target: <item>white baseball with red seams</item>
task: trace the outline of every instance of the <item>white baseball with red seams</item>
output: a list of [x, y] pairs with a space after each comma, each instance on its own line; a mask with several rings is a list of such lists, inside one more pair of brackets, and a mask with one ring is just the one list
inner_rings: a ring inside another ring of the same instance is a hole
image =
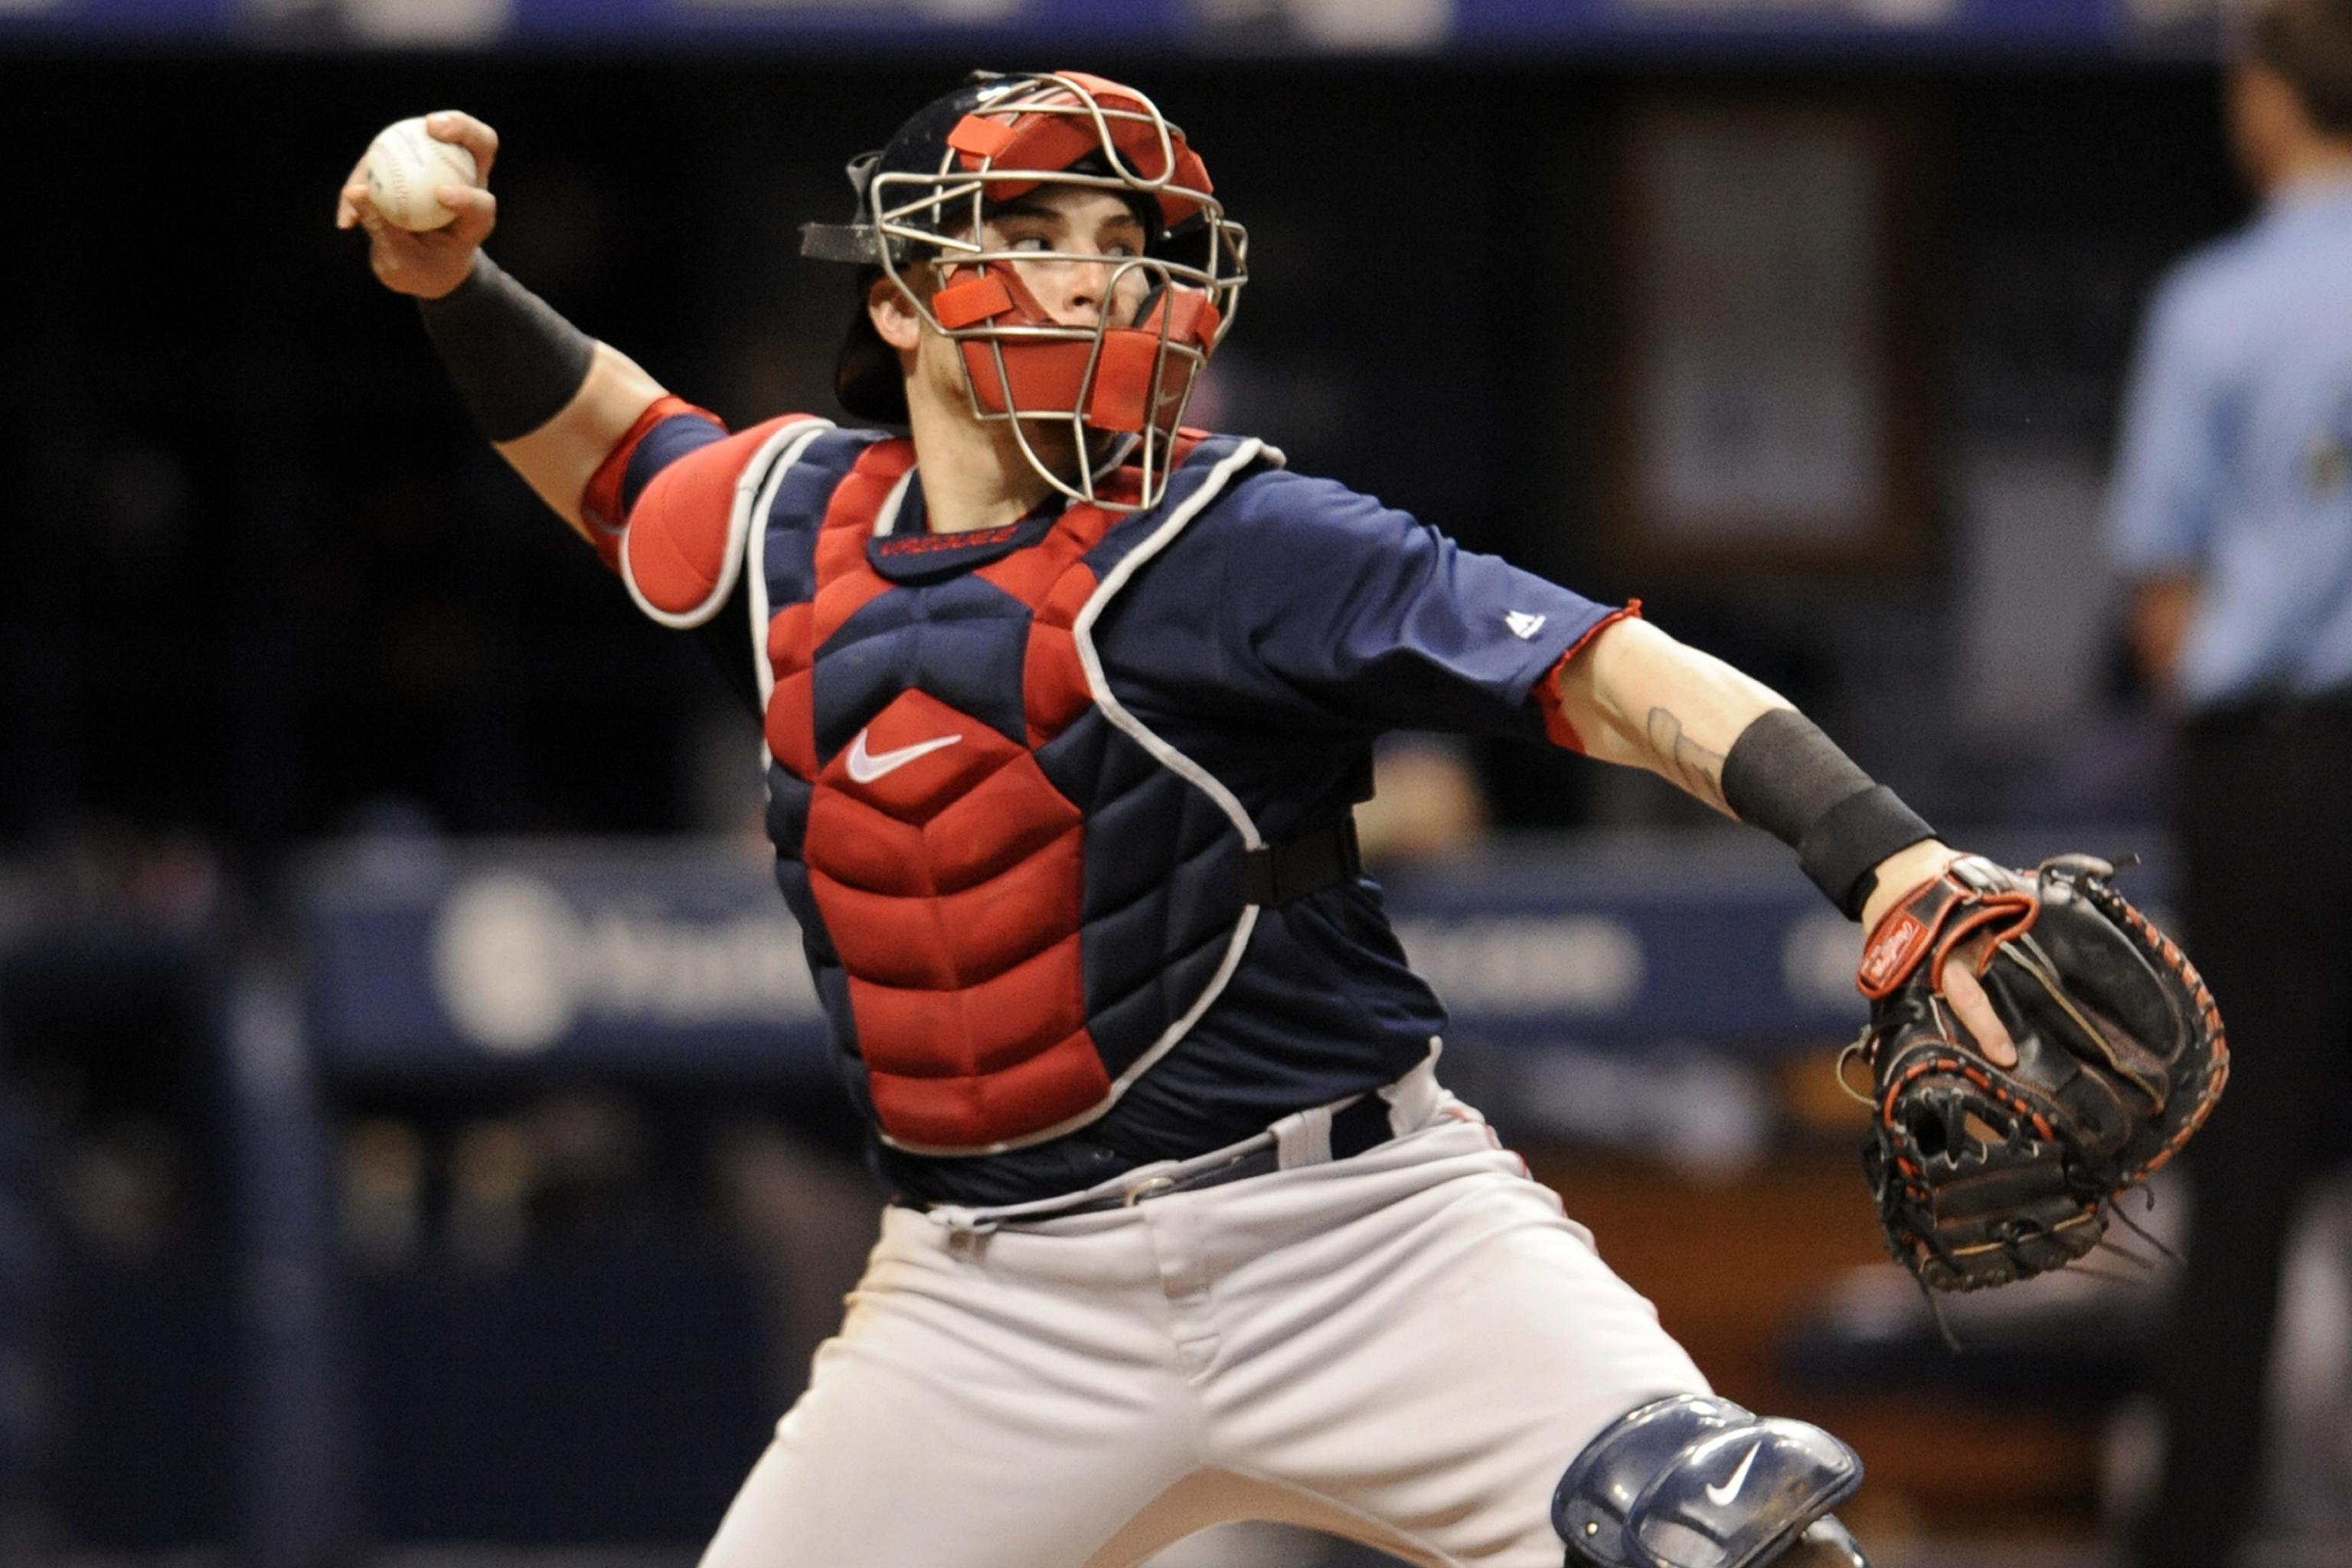
[[454, 220], [457, 213], [436, 199], [436, 187], [442, 184], [475, 185], [479, 183], [476, 159], [465, 147], [431, 137], [423, 116], [396, 121], [378, 133], [368, 148], [364, 171], [371, 205], [388, 222], [406, 230], [420, 231], [440, 228]]

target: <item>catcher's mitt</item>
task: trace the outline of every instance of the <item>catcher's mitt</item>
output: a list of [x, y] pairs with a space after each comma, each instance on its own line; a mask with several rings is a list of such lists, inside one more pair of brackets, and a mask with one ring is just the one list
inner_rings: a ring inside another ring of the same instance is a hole
[[[1929, 1289], [1965, 1291], [2028, 1278], [2078, 1259], [2101, 1241], [2113, 1200], [2166, 1162], [2205, 1119], [2227, 1079], [2228, 1057], [2221, 1022], [2210, 994], [2179, 948], [2111, 888], [2112, 866], [2086, 856], [2063, 856], [2017, 873], [1969, 856], [1912, 891], [1869, 933], [1856, 984], [1872, 1003], [1871, 1023], [1856, 1045], [1872, 1069], [1876, 1116], [1864, 1161], [1890, 1251]], [[1974, 938], [1972, 968], [2018, 1048], [2014, 1068], [1995, 1068], [1968, 1037], [1937, 984], [1948, 954]]]

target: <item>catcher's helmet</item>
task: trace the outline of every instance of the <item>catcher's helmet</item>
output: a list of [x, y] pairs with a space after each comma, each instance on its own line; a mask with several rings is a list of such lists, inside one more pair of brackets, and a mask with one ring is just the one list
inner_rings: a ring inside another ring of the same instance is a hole
[[[1231, 325], [1244, 277], [1245, 231], [1224, 216], [1200, 158], [1150, 101], [1136, 89], [1077, 72], [981, 76], [915, 113], [883, 151], [853, 160], [847, 170], [859, 204], [849, 225], [803, 225], [803, 254], [861, 265], [861, 285], [887, 274], [929, 327], [959, 344], [974, 416], [1009, 422], [1032, 466], [1069, 497], [1129, 510], [1156, 504], [1165, 487], [1168, 448], [1201, 366]], [[1149, 236], [1142, 257], [1108, 258], [1115, 273], [1092, 324], [1060, 323], [1041, 308], [1022, 278], [1027, 264], [1107, 260], [1102, 256], [987, 248], [982, 220], [991, 205], [1049, 184], [1095, 186], [1124, 196]], [[863, 309], [862, 298], [836, 365], [836, 393], [848, 412], [885, 424], [907, 421], [901, 367]], [[1084, 453], [1088, 430], [1123, 435], [1111, 458], [1134, 462], [1142, 475], [1139, 495], [1122, 503], [1097, 492], [1097, 471], [1061, 475], [1041, 458], [1023, 426], [1033, 420], [1067, 424]], [[1149, 287], [1131, 319], [1116, 320], [1113, 300], [1134, 299], [1130, 272]], [[912, 287], [908, 273], [925, 264], [935, 268], [929, 290]]]

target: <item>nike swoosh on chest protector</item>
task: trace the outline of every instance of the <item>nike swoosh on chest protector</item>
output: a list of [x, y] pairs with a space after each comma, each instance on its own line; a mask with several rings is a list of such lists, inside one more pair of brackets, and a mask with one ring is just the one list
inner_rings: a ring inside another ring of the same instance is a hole
[[862, 784], [870, 784], [919, 758], [957, 743], [963, 738], [961, 733], [948, 735], [877, 753], [870, 752], [867, 748], [868, 731], [862, 729], [854, 740], [846, 758], [846, 771], [853, 781]]

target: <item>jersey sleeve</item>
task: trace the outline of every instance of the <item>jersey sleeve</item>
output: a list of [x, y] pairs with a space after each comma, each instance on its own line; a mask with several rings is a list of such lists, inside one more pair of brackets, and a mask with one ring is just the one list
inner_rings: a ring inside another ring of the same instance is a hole
[[1601, 605], [1495, 557], [1465, 550], [1431, 526], [1335, 483], [1276, 471], [1254, 475], [1190, 527], [1165, 557], [1168, 579], [1144, 587], [1120, 632], [1123, 650], [1151, 668], [1144, 679], [1173, 703], [1213, 705], [1270, 721], [1359, 731], [1405, 729], [1470, 734], [1515, 734], [1575, 743], [1532, 700], [1538, 682], [1601, 626], [1633, 609]]

